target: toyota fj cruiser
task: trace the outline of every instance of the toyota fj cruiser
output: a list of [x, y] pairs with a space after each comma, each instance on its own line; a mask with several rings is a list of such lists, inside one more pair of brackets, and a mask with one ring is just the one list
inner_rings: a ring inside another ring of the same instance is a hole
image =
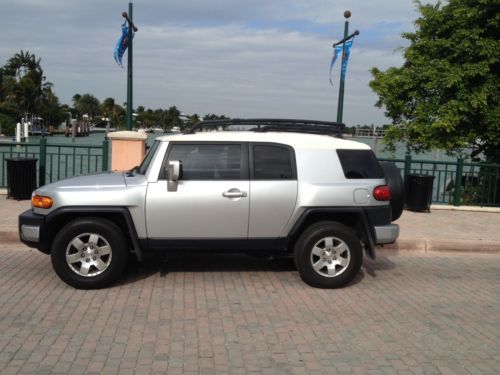
[[160, 137], [155, 141], [141, 165], [125, 173], [105, 173], [71, 178], [40, 187], [33, 193], [32, 208], [19, 216], [20, 239], [26, 244], [50, 255], [55, 272], [67, 283], [77, 288], [89, 289], [109, 286], [119, 278], [130, 255], [141, 261], [146, 252], [168, 253], [195, 251], [292, 254], [301, 278], [311, 286], [329, 288], [341, 287], [352, 281], [362, 266], [363, 249], [374, 259], [376, 245], [394, 242], [399, 235], [399, 225], [390, 223], [401, 215], [403, 200], [403, 186], [398, 169], [391, 163], [379, 163], [368, 145], [341, 139], [342, 124], [315, 121], [254, 119], [239, 120], [204, 121], [187, 133]]

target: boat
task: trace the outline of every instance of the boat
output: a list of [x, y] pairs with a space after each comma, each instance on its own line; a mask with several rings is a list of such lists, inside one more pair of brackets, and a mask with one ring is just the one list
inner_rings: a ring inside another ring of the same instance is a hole
[[34, 136], [51, 136], [54, 134], [45, 128], [37, 128], [31, 127], [29, 131], [29, 135]]
[[108, 123], [106, 121], [102, 121], [100, 122], [99, 122], [90, 126], [90, 132], [93, 133], [104, 133], [117, 131], [115, 127], [110, 127]]

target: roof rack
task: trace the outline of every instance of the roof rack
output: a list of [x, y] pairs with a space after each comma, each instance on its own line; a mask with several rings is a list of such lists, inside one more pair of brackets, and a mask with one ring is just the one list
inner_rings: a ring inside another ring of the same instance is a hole
[[276, 131], [283, 132], [291, 132], [332, 135], [342, 139], [342, 132], [345, 126], [341, 123], [322, 121], [291, 119], [278, 119], [258, 118], [256, 119], [233, 119], [211, 120], [203, 121], [195, 125], [185, 132], [185, 134], [192, 134], [199, 130], [212, 128], [216, 130], [230, 130], [226, 128], [233, 127], [239, 131], [244, 130], [258, 132]]

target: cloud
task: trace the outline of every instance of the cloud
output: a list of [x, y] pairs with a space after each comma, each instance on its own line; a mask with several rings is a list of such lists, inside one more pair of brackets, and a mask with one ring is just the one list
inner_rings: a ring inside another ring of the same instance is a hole
[[[151, 0], [135, 1], [134, 18], [139, 28], [134, 43], [134, 104], [154, 108], [176, 105], [186, 113], [217, 113], [240, 117], [287, 117], [332, 120], [336, 118], [338, 88], [338, 64], [333, 88], [329, 85], [328, 72], [332, 41], [340, 39], [343, 31], [343, 9], [352, 9], [351, 30], [358, 29], [362, 32], [352, 50], [346, 85], [344, 120], [347, 124], [386, 122], [380, 109], [375, 108], [376, 97], [368, 86], [371, 66], [382, 68], [402, 64], [401, 56], [393, 50], [405, 42], [399, 37], [401, 31], [411, 29], [411, 21], [416, 15], [413, 2], [392, 0], [380, 4], [367, 0], [334, 2], [321, 0], [275, 1], [257, 0], [253, 2], [228, 0], [159, 2]], [[42, 57], [42, 66], [49, 80], [55, 84], [55, 91], [62, 101], [69, 103], [74, 93], [93, 93], [101, 99], [111, 96], [123, 103], [126, 96], [126, 72], [115, 65], [112, 56], [112, 50], [120, 32], [121, 12], [127, 9], [127, 2], [88, 0], [84, 2], [19, 0], [4, 0], [0, 20], [4, 32], [0, 36], [0, 65], [22, 48]]]

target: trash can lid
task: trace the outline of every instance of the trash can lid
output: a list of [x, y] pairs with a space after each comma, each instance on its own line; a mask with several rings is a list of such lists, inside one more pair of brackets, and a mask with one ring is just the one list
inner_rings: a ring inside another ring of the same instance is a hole
[[14, 158], [6, 158], [3, 160], [8, 161], [36, 161], [39, 159], [35, 158], [30, 158], [20, 157], [16, 157]]
[[434, 179], [435, 177], [436, 176], [425, 174], [418, 174], [414, 173], [416, 174], [410, 174], [406, 175], [409, 177], [416, 178], [421, 178], [425, 179], [426, 178], [430, 179], [430, 178]]

